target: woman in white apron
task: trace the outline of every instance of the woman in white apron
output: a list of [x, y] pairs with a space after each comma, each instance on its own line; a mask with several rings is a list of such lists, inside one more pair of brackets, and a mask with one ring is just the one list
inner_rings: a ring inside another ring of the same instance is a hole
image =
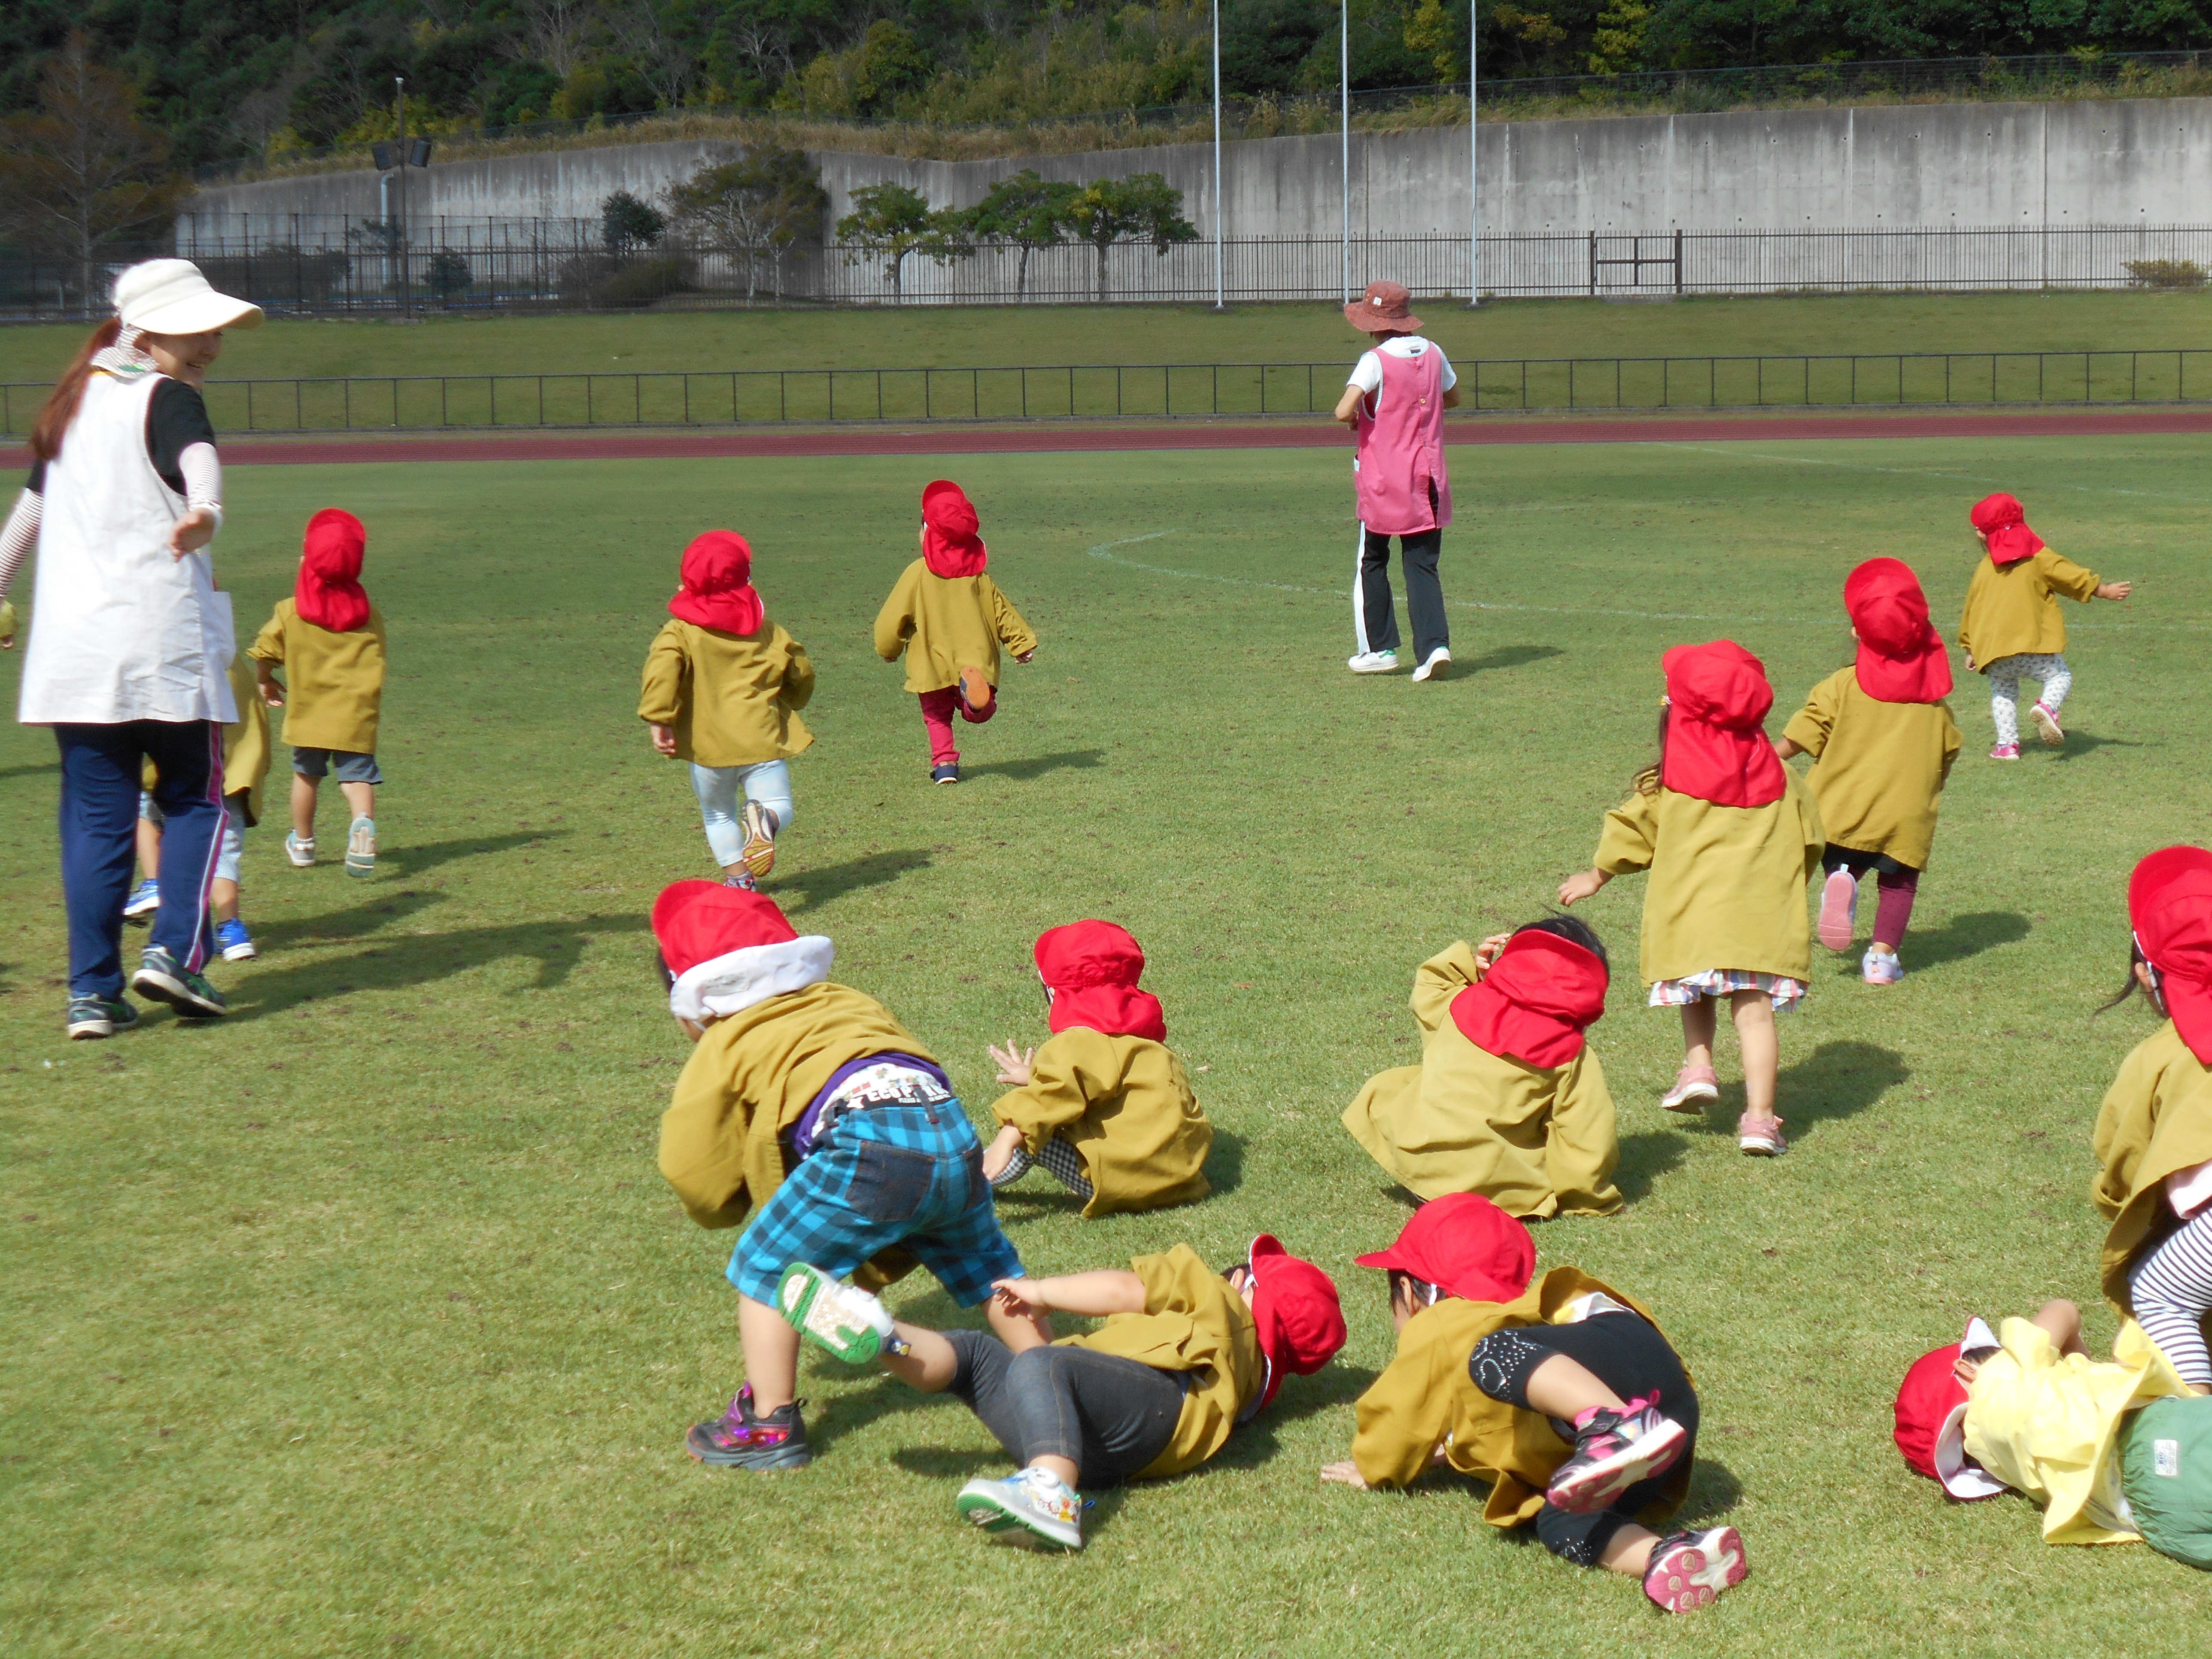
[[228, 597], [214, 590], [209, 548], [222, 522], [220, 465], [200, 388], [227, 328], [258, 325], [259, 308], [216, 292], [190, 261], [161, 258], [128, 268], [115, 283], [116, 315], [94, 331], [45, 404], [33, 428], [32, 477], [0, 533], [0, 602], [33, 548], [39, 555], [18, 719], [54, 728], [60, 754], [59, 831], [70, 952], [69, 1036], [101, 1038], [137, 1023], [121, 969], [122, 912], [132, 874], [141, 771], [149, 760], [159, 777], [153, 796], [165, 817], [160, 907], [131, 988], [195, 1018], [223, 1015], [228, 1005], [200, 974], [210, 951], [209, 893], [224, 824], [222, 725], [238, 717], [226, 674], [235, 647]]

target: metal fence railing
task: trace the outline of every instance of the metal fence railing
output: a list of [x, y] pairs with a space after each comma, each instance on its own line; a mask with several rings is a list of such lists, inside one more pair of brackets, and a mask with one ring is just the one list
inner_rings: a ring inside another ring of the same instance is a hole
[[[1331, 410], [1345, 385], [1346, 362], [1094, 365], [401, 376], [210, 381], [205, 397], [222, 434], [757, 425], [795, 422], [1166, 418], [1313, 415]], [[2148, 350], [1510, 360], [1470, 360], [1456, 366], [1464, 408], [1491, 413], [1705, 409], [2012, 406], [2212, 401], [2212, 349]], [[0, 384], [0, 434], [26, 436], [48, 386]]]
[[[1012, 246], [914, 251], [896, 258], [879, 249], [833, 246], [753, 252], [675, 242], [617, 256], [587, 237], [579, 222], [556, 222], [566, 235], [463, 234], [398, 250], [385, 241], [318, 247], [246, 239], [201, 239], [183, 247], [216, 285], [283, 315], [394, 315], [404, 305], [426, 313], [677, 310], [768, 305], [861, 306], [1206, 301], [1216, 296], [1216, 251], [1213, 243]], [[2212, 226], [2072, 226], [1486, 236], [1480, 243], [1480, 291], [1498, 297], [2121, 288], [2159, 283], [2203, 284], [2212, 268]], [[1352, 292], [1387, 276], [1429, 300], [1468, 296], [1474, 259], [1466, 237], [1226, 240], [1220, 248], [1222, 291], [1231, 302], [1335, 300], [1348, 273]], [[30, 319], [82, 316], [86, 289], [100, 295], [130, 257], [118, 252], [108, 262], [85, 267], [0, 257], [0, 318]]]

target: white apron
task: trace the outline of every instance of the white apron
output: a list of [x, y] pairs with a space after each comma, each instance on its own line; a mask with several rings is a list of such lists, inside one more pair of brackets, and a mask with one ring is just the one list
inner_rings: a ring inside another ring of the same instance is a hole
[[163, 376], [151, 373], [127, 382], [95, 370], [58, 456], [47, 465], [43, 496], [32, 625], [21, 687], [18, 720], [26, 724], [114, 724], [138, 720], [232, 722], [239, 717], [227, 674], [236, 647], [229, 596], [214, 590], [209, 550], [173, 558], [167, 542], [185, 502], [155, 474], [146, 441], [148, 406]]

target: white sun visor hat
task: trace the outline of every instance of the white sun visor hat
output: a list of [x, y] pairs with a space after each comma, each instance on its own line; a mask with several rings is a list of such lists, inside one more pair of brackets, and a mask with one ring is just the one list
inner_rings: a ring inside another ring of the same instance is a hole
[[[2008, 1489], [1967, 1457], [1964, 1442], [1964, 1420], [1967, 1407], [1961, 1403], [1950, 1412], [1936, 1439], [1933, 1457], [1939, 1480], [1951, 1498], [1972, 1500], [1997, 1496]], [[1995, 1351], [2001, 1346], [1994, 1333], [1980, 1317], [1971, 1318], [1960, 1342], [1961, 1357]]]
[[117, 277], [113, 292], [115, 307], [125, 327], [162, 335], [191, 335], [232, 328], [251, 328], [263, 322], [263, 311], [252, 303], [217, 293], [194, 264], [180, 258], [149, 260], [128, 268]]

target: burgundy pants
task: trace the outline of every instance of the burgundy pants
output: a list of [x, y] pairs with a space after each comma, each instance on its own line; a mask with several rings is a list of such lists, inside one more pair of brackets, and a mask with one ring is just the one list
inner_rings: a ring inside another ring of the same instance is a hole
[[997, 709], [995, 694], [979, 709], [970, 709], [962, 700], [957, 687], [948, 687], [917, 695], [930, 742], [933, 766], [958, 763], [959, 756], [954, 739], [952, 720], [956, 712], [968, 722], [980, 724], [991, 720]]

